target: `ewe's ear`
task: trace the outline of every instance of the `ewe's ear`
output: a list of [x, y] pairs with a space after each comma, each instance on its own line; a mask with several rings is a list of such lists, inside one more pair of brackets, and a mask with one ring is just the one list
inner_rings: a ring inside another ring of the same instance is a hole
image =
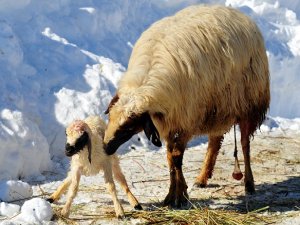
[[144, 116], [144, 120], [143, 127], [145, 134], [147, 137], [155, 146], [160, 147], [162, 146], [162, 143], [161, 143], [159, 134], [151, 119], [150, 115], [147, 112]]
[[108, 114], [112, 106], [119, 100], [119, 96], [117, 94], [112, 98], [111, 102], [110, 102], [108, 107], [104, 113], [107, 114]]

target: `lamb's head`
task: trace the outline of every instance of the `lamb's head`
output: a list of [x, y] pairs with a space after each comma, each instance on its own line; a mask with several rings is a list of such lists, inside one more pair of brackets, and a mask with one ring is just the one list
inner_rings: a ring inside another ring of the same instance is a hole
[[67, 128], [66, 131], [66, 135], [67, 139], [65, 147], [65, 154], [70, 157], [84, 149], [85, 146], [87, 146], [88, 152], [88, 158], [91, 164], [91, 142], [89, 134], [90, 134], [90, 130], [88, 126], [84, 121], [80, 120], [76, 120], [70, 124]]
[[159, 134], [151, 119], [150, 115], [147, 111], [141, 110], [144, 107], [140, 107], [141, 102], [135, 98], [131, 96], [124, 96], [120, 97], [116, 95], [109, 104], [108, 108], [105, 113], [108, 114], [109, 112], [109, 122], [106, 129], [104, 139], [104, 148], [106, 153], [110, 155], [115, 153], [118, 147], [130, 139], [133, 135], [138, 133], [144, 130], [145, 133], [149, 140], [151, 140], [153, 144], [159, 147], [161, 146], [161, 143]]

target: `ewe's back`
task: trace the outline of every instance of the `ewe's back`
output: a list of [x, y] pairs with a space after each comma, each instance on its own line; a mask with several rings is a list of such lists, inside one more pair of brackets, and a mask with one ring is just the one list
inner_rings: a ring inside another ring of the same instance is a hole
[[149, 106], [154, 112], [156, 106], [158, 112], [167, 112], [170, 122], [176, 118], [189, 117], [190, 125], [186, 120], [181, 126], [188, 128], [198, 123], [194, 121], [206, 122], [208, 115], [214, 115], [216, 120], [221, 121], [231, 118], [231, 122], [237, 118], [245, 118], [254, 113], [256, 117], [263, 117], [269, 106], [270, 99], [268, 62], [265, 50], [264, 41], [261, 33], [254, 22], [247, 16], [235, 9], [221, 6], [191, 6], [170, 17], [165, 18], [155, 23], [141, 35], [134, 48], [128, 66], [128, 70], [121, 80], [119, 86], [119, 93], [131, 92], [145, 96], [149, 100]]

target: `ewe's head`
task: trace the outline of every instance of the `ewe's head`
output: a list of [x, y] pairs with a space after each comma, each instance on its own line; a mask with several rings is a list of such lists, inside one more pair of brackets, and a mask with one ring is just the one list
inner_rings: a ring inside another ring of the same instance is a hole
[[67, 139], [65, 149], [65, 154], [70, 157], [84, 149], [87, 145], [88, 151], [88, 156], [90, 163], [91, 161], [91, 143], [89, 135], [90, 132], [87, 124], [81, 120], [76, 120], [73, 122], [67, 127], [66, 132]]
[[154, 125], [148, 112], [141, 110], [143, 102], [132, 96], [122, 96], [120, 99], [118, 95], [116, 95], [109, 104], [108, 108], [105, 113], [108, 114], [109, 112], [109, 122], [106, 129], [104, 139], [104, 148], [107, 154], [111, 155], [115, 153], [118, 147], [130, 139], [133, 135], [138, 133], [143, 130], [148, 138], [155, 145], [159, 147], [161, 146], [161, 144], [158, 132]]

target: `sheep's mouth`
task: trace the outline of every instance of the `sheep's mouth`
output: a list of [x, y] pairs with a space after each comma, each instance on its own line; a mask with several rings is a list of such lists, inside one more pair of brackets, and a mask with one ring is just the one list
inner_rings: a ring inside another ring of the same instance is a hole
[[76, 141], [74, 145], [70, 145], [69, 143], [66, 143], [65, 150], [65, 154], [70, 157], [84, 149], [85, 146], [88, 145], [89, 141], [89, 137], [87, 132], [84, 132]]
[[82, 148], [77, 148], [73, 146], [71, 146], [71, 145], [67, 143], [65, 149], [65, 155], [69, 157], [70, 157], [76, 154], [82, 150]]
[[116, 134], [114, 138], [110, 140], [107, 144], [104, 144], [104, 149], [106, 153], [106, 154], [110, 155], [114, 154], [121, 145], [129, 140], [133, 135], [137, 133], [136, 131], [124, 131], [122, 132], [116, 132]]

